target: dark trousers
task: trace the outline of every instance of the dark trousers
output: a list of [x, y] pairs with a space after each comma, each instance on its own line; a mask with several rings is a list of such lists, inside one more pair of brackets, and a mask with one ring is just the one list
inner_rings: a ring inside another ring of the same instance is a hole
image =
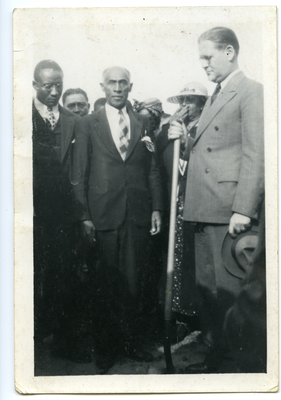
[[99, 261], [96, 268], [97, 298], [100, 306], [97, 318], [97, 339], [96, 341], [98, 350], [102, 353], [110, 352], [114, 346], [118, 347], [121, 335], [126, 349], [138, 346], [140, 333], [139, 320], [141, 310], [142, 276], [142, 272], [144, 267], [147, 262], [148, 250], [149, 227], [139, 227], [127, 216], [122, 226], [115, 230], [109, 231], [97, 231], [97, 245], [99, 256]]
[[73, 298], [74, 270], [72, 252], [74, 232], [71, 223], [67, 222], [35, 217], [34, 220], [34, 307], [35, 329], [35, 337], [43, 337], [55, 332], [60, 329], [68, 331], [70, 329], [64, 329], [70, 319], [73, 312]]
[[225, 316], [227, 311], [234, 303], [241, 289], [241, 284], [242, 280], [230, 274], [225, 268], [222, 261], [221, 250], [223, 240], [228, 230], [228, 225], [210, 224], [204, 224], [200, 229], [200, 223], [195, 232], [195, 250], [196, 272], [196, 279], [198, 299], [198, 307], [203, 339], [213, 350], [210, 355], [206, 360], [210, 364], [219, 364], [223, 356], [227, 351], [227, 347], [226, 340], [223, 333], [223, 325]]

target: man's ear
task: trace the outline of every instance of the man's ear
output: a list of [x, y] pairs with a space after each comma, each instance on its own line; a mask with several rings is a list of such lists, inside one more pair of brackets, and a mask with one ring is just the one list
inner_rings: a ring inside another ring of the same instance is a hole
[[230, 62], [234, 60], [236, 54], [235, 51], [234, 47], [232, 45], [228, 45], [225, 49], [225, 54], [226, 52], [227, 57]]
[[104, 85], [105, 84], [101, 83], [100, 84], [102, 91], [104, 91]]
[[38, 89], [38, 85], [34, 80], [32, 83], [33, 87], [37, 92]]
[[131, 92], [133, 85], [133, 83], [130, 83], [130, 88], [129, 92]]

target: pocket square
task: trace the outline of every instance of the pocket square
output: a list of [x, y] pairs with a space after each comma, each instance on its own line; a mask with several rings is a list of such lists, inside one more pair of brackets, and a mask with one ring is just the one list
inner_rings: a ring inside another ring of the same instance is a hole
[[153, 142], [152, 142], [150, 137], [148, 136], [144, 136], [141, 140], [144, 142], [147, 148], [150, 152], [155, 152], [155, 146]]

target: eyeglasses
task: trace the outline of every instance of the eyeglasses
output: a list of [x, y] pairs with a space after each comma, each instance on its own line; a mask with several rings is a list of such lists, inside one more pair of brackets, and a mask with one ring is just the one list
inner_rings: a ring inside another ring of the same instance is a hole
[[37, 84], [45, 90], [47, 91], [51, 91], [54, 86], [58, 91], [62, 90], [63, 86], [63, 83], [59, 83], [53, 84], [52, 83], [40, 84], [39, 82], [35, 81], [36, 83]]
[[77, 102], [75, 103], [71, 103], [66, 105], [67, 108], [71, 110], [75, 109], [76, 106], [81, 110], [87, 106], [87, 103], [81, 102]]

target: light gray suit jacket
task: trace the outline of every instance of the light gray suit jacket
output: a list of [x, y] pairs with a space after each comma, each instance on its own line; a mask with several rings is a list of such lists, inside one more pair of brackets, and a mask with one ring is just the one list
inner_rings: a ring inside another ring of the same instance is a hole
[[184, 220], [198, 222], [228, 224], [231, 217], [234, 212], [257, 219], [260, 204], [264, 196], [264, 134], [263, 111], [263, 89], [262, 85], [246, 77], [242, 71], [233, 76], [212, 105], [209, 97], [200, 118], [195, 139], [190, 157], [187, 181], [184, 214]]

